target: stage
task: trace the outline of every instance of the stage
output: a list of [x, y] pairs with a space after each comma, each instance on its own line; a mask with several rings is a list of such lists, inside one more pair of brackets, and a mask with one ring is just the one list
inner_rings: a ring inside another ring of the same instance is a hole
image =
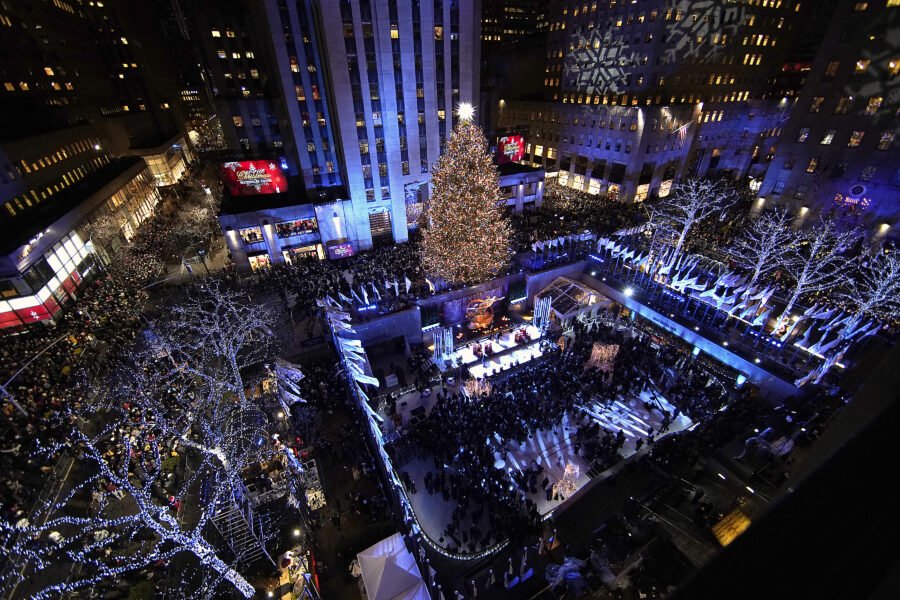
[[[521, 324], [504, 331], [470, 341], [454, 350], [447, 361], [437, 361], [440, 369], [445, 372], [452, 372], [453, 369], [465, 367], [471, 377], [477, 378], [490, 377], [514, 366], [523, 364], [543, 355], [541, 348], [540, 329], [530, 324]], [[489, 341], [494, 353], [482, 357], [476, 354], [476, 347], [485, 348]], [[528, 342], [520, 334], [520, 341], [516, 342], [516, 335], [520, 332], [527, 334]]]

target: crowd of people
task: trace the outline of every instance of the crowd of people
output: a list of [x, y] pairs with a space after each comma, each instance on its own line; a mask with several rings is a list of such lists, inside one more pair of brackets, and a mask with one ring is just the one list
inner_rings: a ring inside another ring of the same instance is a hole
[[[531, 435], [559, 427], [565, 414], [576, 427], [573, 449], [601, 471], [620, 460], [625, 434], [604, 429], [580, 407], [588, 403], [610, 404], [621, 397], [636, 397], [643, 391], [663, 395], [675, 408], [669, 412], [660, 404], [646, 408], [663, 412], [658, 432], [649, 427], [646, 438], [637, 440], [637, 450], [645, 443], [653, 444], [682, 412], [696, 420], [708, 419], [727, 399], [728, 391], [701, 368], [689, 361], [690, 353], [678, 344], [660, 345], [632, 325], [613, 320], [588, 327], [577, 321], [571, 342], [561, 351], [552, 352], [492, 381], [490, 389], [470, 398], [446, 388], [437, 393], [437, 401], [424, 421], [412, 429], [401, 446], [413, 452], [397, 449], [400, 464], [409, 455], [425, 456], [435, 466], [425, 474], [425, 490], [419, 490], [407, 472], [401, 477], [409, 492], [437, 495], [454, 505], [452, 517], [440, 541], [453, 551], [470, 553], [482, 550], [507, 538], [517, 541], [538, 533], [541, 520], [536, 499], [545, 494], [547, 499], [565, 499], [539, 460], [518, 471], [496, 467], [496, 455], [505, 455], [505, 447], [523, 445]], [[620, 346], [611, 370], [585, 367], [595, 342]]]
[[63, 405], [77, 411], [91, 400], [91, 391], [83, 385], [85, 375], [109, 357], [110, 353], [125, 346], [137, 333], [144, 296], [136, 292], [131, 282], [102, 274], [77, 290], [77, 304], [57, 317], [56, 323], [50, 328], [36, 327], [18, 335], [5, 335], [0, 346], [0, 377], [4, 383], [15, 375], [6, 390], [24, 412], [20, 411], [7, 397], [3, 404], [3, 415], [10, 427], [4, 427], [0, 437], [0, 466], [3, 470], [5, 481], [2, 494], [3, 515], [9, 517], [27, 512], [42, 486], [39, 481], [50, 468], [47, 464], [35, 464], [32, 454], [34, 441], [39, 438], [46, 443], [59, 435]]
[[279, 264], [257, 271], [258, 281], [257, 290], [275, 292], [281, 297], [286, 307], [290, 306], [293, 297], [293, 309], [297, 318], [302, 319], [315, 315], [318, 309], [318, 302], [328, 299], [348, 308], [377, 306], [379, 310], [370, 314], [382, 314], [402, 307], [413, 301], [420, 288], [424, 275], [420, 262], [417, 248], [411, 243], [380, 248], [339, 261], [318, 260], [314, 258], [296, 259], [290, 263]]
[[514, 246], [518, 252], [527, 252], [534, 243], [589, 230], [600, 236], [608, 235], [621, 229], [635, 226], [647, 218], [645, 212], [637, 202], [627, 204], [608, 199], [602, 196], [566, 187], [551, 181], [545, 187], [542, 206], [536, 211], [529, 213], [515, 214], [511, 216], [514, 233]]

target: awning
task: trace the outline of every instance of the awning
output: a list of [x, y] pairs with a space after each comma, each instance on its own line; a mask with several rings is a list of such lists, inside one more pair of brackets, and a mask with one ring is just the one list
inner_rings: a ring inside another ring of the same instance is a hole
[[368, 600], [430, 600], [430, 596], [413, 556], [407, 549], [400, 534], [397, 533], [377, 543], [357, 555]]

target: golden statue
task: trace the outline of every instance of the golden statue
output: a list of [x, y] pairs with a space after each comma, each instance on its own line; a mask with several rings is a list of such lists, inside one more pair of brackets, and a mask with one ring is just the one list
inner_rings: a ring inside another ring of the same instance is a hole
[[488, 327], [493, 323], [494, 314], [492, 305], [503, 298], [489, 297], [482, 299], [474, 299], [469, 302], [466, 309], [466, 318], [470, 321], [468, 325], [469, 329], [483, 329]]

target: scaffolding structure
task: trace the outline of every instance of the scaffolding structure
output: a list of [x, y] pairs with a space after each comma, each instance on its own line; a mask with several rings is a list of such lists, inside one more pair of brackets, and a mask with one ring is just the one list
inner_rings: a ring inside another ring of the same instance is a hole
[[258, 514], [252, 496], [241, 482], [232, 487], [231, 497], [222, 501], [212, 521], [213, 525], [234, 555], [241, 561], [248, 564], [263, 558], [276, 565], [266, 548], [265, 520]]

